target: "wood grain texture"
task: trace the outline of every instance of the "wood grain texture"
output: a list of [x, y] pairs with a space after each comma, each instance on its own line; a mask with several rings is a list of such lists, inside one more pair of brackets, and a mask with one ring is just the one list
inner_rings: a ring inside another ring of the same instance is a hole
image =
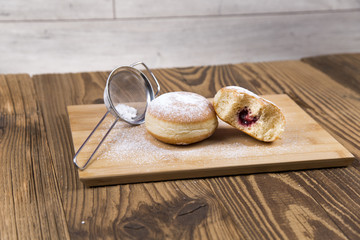
[[[323, 72], [342, 85], [351, 89], [355, 91], [360, 94], [360, 67], [359, 69], [360, 61], [360, 54], [348, 54], [344, 55], [327, 55], [315, 57], [311, 57], [302, 59], [303, 62], [307, 63]], [[337, 70], [341, 68], [341, 71]]]
[[[89, 226], [89, 220], [94, 216], [92, 207], [94, 204], [94, 189], [86, 189], [78, 180], [77, 172], [71, 160], [74, 153], [71, 147], [70, 129], [67, 118], [66, 106], [75, 103], [80, 104], [84, 102], [91, 103], [103, 103], [103, 91], [107, 77], [109, 73], [93, 73], [70, 74], [58, 75], [52, 74], [33, 76], [36, 91], [39, 97], [39, 107], [43, 113], [45, 126], [48, 131], [46, 133], [48, 139], [52, 139], [48, 142], [50, 154], [54, 160], [54, 169], [61, 195], [64, 211], [67, 221], [71, 238], [88, 238], [91, 234], [90, 228], [95, 231], [94, 225]], [[99, 236], [106, 235], [102, 231]], [[73, 227], [73, 224], [77, 226], [76, 231]], [[107, 191], [103, 190], [99, 192], [105, 193]], [[75, 209], [79, 209], [79, 211], [72, 211]]]
[[[237, 220], [239, 228], [243, 235], [243, 238], [250, 239], [316, 239], [325, 236], [331, 239], [347, 239], [346, 235], [339, 228], [328, 216], [328, 213], [321, 208], [311, 194], [308, 193], [305, 186], [292, 177], [292, 173], [283, 173], [279, 174], [259, 174], [240, 177], [218, 178], [210, 179], [212, 188], [220, 197], [220, 203], [224, 204], [230, 215]], [[250, 229], [262, 229], [262, 231], [253, 231]], [[251, 216], [250, 218], [244, 216]]]
[[[103, 89], [108, 73], [51, 74], [34, 76], [32, 81], [28, 75], [0, 75], [0, 82], [0, 180], [0, 191], [5, 194], [0, 195], [0, 239], [47, 239], [51, 238], [68, 239], [100, 238], [151, 239], [189, 239], [193, 238], [216, 239], [222, 238], [267, 239], [271, 238], [292, 239], [314, 239], [318, 238], [341, 239], [358, 239], [360, 234], [359, 155], [359, 93], [347, 79], [357, 79], [357, 60], [352, 61], [353, 56], [328, 57], [330, 67], [339, 69], [326, 75], [327, 69], [317, 70], [308, 64], [297, 61], [197, 67], [159, 70], [154, 71], [164, 86], [162, 92], [181, 90], [194, 91], [210, 97], [223, 85], [241, 85], [261, 94], [286, 93], [357, 157], [356, 161], [348, 168], [341, 168], [225, 177], [126, 185], [96, 188], [86, 188], [80, 183], [71, 159], [73, 154], [69, 123], [67, 119], [66, 106], [72, 104], [102, 103]], [[345, 110], [351, 117], [336, 114]]]
[[236, 15], [213, 17], [198, 17], [154, 19], [127, 19], [111, 21], [106, 20], [51, 22], [14, 22], [0, 23], [0, 51], [4, 57], [0, 59], [0, 73], [48, 73], [110, 70], [119, 65], [126, 65], [141, 60], [153, 68], [178, 67], [186, 67], [196, 65], [206, 65], [291, 59], [321, 54], [325, 54], [360, 51], [358, 39], [360, 34], [360, 15], [358, 10], [353, 12], [317, 13], [309, 14], [303, 13], [295, 14], [240, 16]]
[[[340, 239], [357, 238], [360, 232], [359, 226], [358, 160], [348, 168], [248, 175], [226, 178], [222, 177], [193, 180], [183, 180], [93, 188], [86, 188], [80, 183], [71, 159], [73, 154], [70, 130], [66, 109], [66, 105], [98, 103], [101, 101], [107, 73], [88, 73], [86, 74], [40, 75], [34, 76], [35, 88], [40, 100], [39, 108], [43, 112], [51, 156], [54, 160], [54, 171], [58, 181], [70, 234], [73, 239], [94, 238], [100, 237], [107, 238], [122, 237], [126, 239], [136, 238], [141, 239], [178, 238], [230, 239], [235, 237], [250, 239], [287, 238], [313, 239], [323, 237]], [[320, 91], [320, 96], [326, 96], [327, 92], [322, 92], [317, 88], [311, 89], [312, 85], [306, 82], [312, 79], [313, 72], [319, 73], [306, 64], [305, 73], [300, 71], [304, 65], [300, 62], [292, 62], [288, 64], [282, 63], [262, 64], [226, 65], [213, 67], [181, 68], [157, 72], [158, 80], [165, 83], [164, 92], [184, 89], [194, 91], [209, 97], [214, 95], [216, 90], [225, 85], [241, 84], [258, 93], [288, 93], [305, 110], [314, 118], [319, 119], [313, 111], [330, 111], [320, 97], [314, 99], [309, 103], [302, 87], [297, 85], [296, 81], [305, 82], [305, 87], [313, 92]], [[321, 81], [333, 81], [322, 74]], [[351, 138], [353, 133], [345, 132], [344, 137]], [[335, 134], [336, 138], [343, 143], [350, 140], [342, 140]], [[325, 127], [328, 120], [324, 119], [321, 123]], [[337, 129], [327, 128], [331, 134]], [[356, 155], [358, 150], [350, 149]]]
[[[346, 237], [351, 239], [359, 237], [359, 226], [360, 218], [359, 211], [360, 207], [359, 203], [360, 197], [356, 189], [358, 188], [360, 168], [358, 159], [360, 155], [359, 142], [359, 125], [357, 120], [359, 116], [360, 103], [357, 92], [334, 81], [330, 77], [306, 64], [295, 61], [236, 65], [244, 77], [255, 86], [258, 92], [263, 94], [276, 92], [288, 94], [339, 141], [358, 158], [350, 167], [331, 170], [327, 170], [307, 171], [303, 173], [296, 173], [290, 175], [293, 179], [304, 187], [325, 210], [334, 223], [338, 226]], [[347, 118], [338, 113], [345, 111], [354, 118]], [[343, 224], [350, 218], [354, 220], [350, 224]], [[338, 68], [340, 72], [343, 68]]]
[[207, 16], [205, 15], [218, 16], [232, 14], [245, 14], [268, 13], [276, 13], [285, 12], [289, 13], [293, 12], [310, 11], [339, 10], [360, 8], [360, 3], [355, 0], [340, 1], [326, 0], [316, 1], [316, 2], [308, 0], [297, 2], [296, 3], [282, 0], [271, 1], [271, 2], [265, 0], [251, 1], [218, 0], [206, 1], [192, 1], [188, 0], [176, 2], [173, 2], [162, 0], [151, 1], [141, 0], [130, 1], [116, 0], [116, 17], [121, 18], [159, 17], [172, 17], [195, 16]]
[[0, 21], [39, 20], [56, 20], [63, 19], [67, 20], [72, 19], [94, 19], [98, 18], [105, 19], [113, 19], [113, 5], [112, 0], [67, 0], [63, 1], [55, 0], [50, 1], [36, 0], [31, 0], [27, 1], [21, 0], [15, 0], [10, 2], [2, 1], [0, 4]]
[[187, 84], [192, 91], [202, 95], [208, 98], [213, 98], [218, 90], [225, 86], [240, 85], [248, 89], [253, 89], [253, 86], [241, 76], [234, 65], [225, 65], [205, 66], [195, 67], [179, 68], [183, 81]]
[[270, 3], [264, 0], [258, 1], [236, 1], [232, 0], [194, 1], [171, 2], [162, 0], [151, 1], [139, 0], [134, 1], [114, 0], [88, 1], [80, 0], [68, 0], [64, 1], [54, 0], [50, 2], [44, 2], [44, 0], [32, 0], [28, 1], [22, 0], [13, 0], [0, 2], [0, 21], [39, 20], [58, 20], [81, 19], [90, 19], [135, 18], [164, 17], [203, 16], [217, 16], [233, 14], [283, 13], [293, 13], [307, 11], [351, 10], [360, 8], [360, 3], [355, 0], [348, 0], [338, 1], [330, 0], [312, 1], [308, 0], [294, 3], [282, 0], [273, 1]]
[[[285, 231], [287, 236], [291, 236], [293, 234], [299, 238], [312, 238], [319, 236], [325, 232], [329, 233], [334, 231], [336, 238], [358, 237], [359, 233], [358, 223], [359, 219], [358, 215], [353, 216], [352, 211], [359, 212], [359, 204], [354, 204], [353, 197], [354, 192], [358, 201], [357, 187], [359, 179], [358, 174], [358, 160], [350, 168], [331, 170], [317, 170], [295, 173], [270, 174], [278, 177], [287, 186], [281, 191], [289, 193], [295, 191], [292, 189], [301, 189], [311, 200], [316, 202], [321, 200], [322, 205], [328, 212], [323, 216], [330, 215], [334, 224], [329, 225], [310, 213], [318, 210], [312, 210], [308, 211], [308, 204], [300, 201], [295, 209], [285, 205], [281, 209], [289, 209], [287, 216], [298, 216], [296, 220], [307, 219], [308, 223], [299, 225], [292, 223], [293, 219], [287, 219], [291, 223], [292, 231]], [[312, 105], [310, 109], [323, 108], [324, 106], [319, 99], [323, 98], [327, 99], [327, 93], [333, 93], [337, 89], [338, 85], [333, 86], [333, 81], [323, 74], [319, 76], [319, 72], [296, 61], [291, 61], [287, 62], [264, 63], [254, 64], [239, 64], [231, 68], [231, 74], [219, 74], [216, 82], [223, 82], [227, 81], [226, 85], [236, 85], [245, 86], [259, 94], [282, 93], [288, 94], [305, 110], [312, 116], [318, 119], [321, 115], [314, 113], [308, 111], [311, 106], [307, 104], [308, 98], [301, 95], [309, 91], [318, 96]], [[203, 93], [211, 95], [212, 90], [214, 86], [211, 81], [205, 81], [202, 83], [189, 75], [187, 78], [194, 88]], [[324, 176], [327, 172], [331, 172], [335, 175], [347, 175], [352, 176], [341, 180], [336, 179], [332, 182], [331, 187], [327, 186], [326, 182], [331, 180]], [[322, 194], [329, 196], [325, 191], [330, 191], [334, 193], [338, 191], [342, 196], [341, 200], [338, 204], [333, 197], [328, 203], [325, 198], [321, 198]], [[261, 194], [271, 193], [269, 189], [274, 188], [272, 180], [268, 179], [261, 183]], [[306, 183], [301, 178], [308, 180], [314, 178], [327, 179], [322, 182], [323, 186], [313, 185], [304, 185], [300, 183]], [[354, 217], [356, 223], [343, 226], [338, 216], [343, 215]], [[300, 91], [304, 82], [314, 81], [318, 83], [306, 84], [307, 89]], [[302, 217], [297, 215], [301, 212], [295, 210], [300, 205], [302, 210], [306, 209]], [[344, 95], [343, 89], [347, 93], [345, 88], [339, 88], [338, 94]], [[287, 89], [286, 86], [294, 86], [295, 93]], [[357, 113], [358, 109], [355, 101], [353, 110]], [[352, 148], [354, 154], [358, 154], [358, 148]], [[326, 87], [323, 92], [318, 92], [324, 84]], [[354, 97], [354, 93], [351, 92], [345, 96]], [[341, 230], [331, 226], [341, 225]], [[355, 122], [351, 127], [356, 129], [358, 127]], [[331, 103], [325, 103], [325, 108], [331, 106]], [[314, 228], [313, 223], [319, 226], [324, 225], [319, 228]], [[258, 175], [254, 175], [255, 181], [258, 181]], [[353, 135], [355, 129], [347, 133]], [[235, 181], [241, 181], [244, 179], [239, 179], [235, 177]], [[199, 71], [195, 66], [193, 72]], [[335, 127], [327, 130], [332, 132]], [[357, 144], [350, 140], [351, 145]], [[236, 76], [236, 78], [229, 78], [229, 76]], [[282, 198], [289, 199], [289, 197], [282, 196]], [[329, 110], [330, 115], [334, 110]], [[261, 202], [266, 206], [266, 201]], [[207, 76], [204, 72], [201, 76]], [[333, 91], [327, 91], [333, 87]], [[213, 74], [209, 71], [208, 76]], [[314, 89], [315, 86], [319, 86], [319, 88]], [[204, 70], [207, 67], [200, 67]], [[326, 117], [323, 121], [329, 120]], [[341, 137], [336, 138], [340, 141]], [[349, 188], [353, 189], [348, 192]], [[295, 91], [299, 88], [299, 92]], [[275, 215], [279, 215], [278, 211]], [[238, 206], [234, 204], [231, 206]], [[192, 70], [188, 69], [187, 72]]]
[[1, 207], [0, 216], [0, 239], [69, 239], [67, 224], [63, 213], [61, 200], [56, 179], [54, 175], [52, 163], [47, 144], [48, 141], [45, 135], [45, 128], [41, 113], [38, 109], [36, 94], [31, 78], [27, 75], [0, 75], [1, 102], [0, 119], [0, 148], [1, 180], [0, 189], [1, 193], [0, 202]]

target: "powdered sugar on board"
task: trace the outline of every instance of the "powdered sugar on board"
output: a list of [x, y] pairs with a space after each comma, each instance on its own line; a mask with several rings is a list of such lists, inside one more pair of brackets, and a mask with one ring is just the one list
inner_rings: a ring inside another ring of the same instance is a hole
[[[123, 164], [130, 164], [136, 166], [151, 165], [153, 169], [156, 165], [159, 169], [165, 166], [170, 167], [179, 162], [205, 166], [213, 161], [218, 161], [223, 163], [228, 159], [232, 160], [237, 159], [241, 160], [243, 156], [253, 156], [253, 157], [285, 154], [289, 152], [302, 152], [305, 145], [309, 145], [309, 140], [306, 138], [298, 138], [297, 134], [288, 133], [280, 140], [271, 144], [260, 142], [252, 138], [229, 126], [220, 120], [219, 126], [214, 135], [208, 139], [198, 143], [186, 146], [175, 146], [163, 143], [153, 138], [146, 130], [144, 125], [136, 126], [132, 126], [122, 122], [118, 123], [103, 145], [102, 152], [93, 163], [95, 166], [98, 163], [116, 166]], [[223, 138], [227, 139], [226, 143], [220, 144]], [[266, 151], [263, 150], [266, 146]]]
[[158, 118], [164, 119], [168, 121], [172, 121], [189, 122], [200, 121], [207, 118], [210, 114], [214, 114], [212, 106], [209, 100], [198, 94], [189, 92], [172, 92], [170, 93], [166, 93], [158, 97], [150, 103], [147, 109], [148, 113]]

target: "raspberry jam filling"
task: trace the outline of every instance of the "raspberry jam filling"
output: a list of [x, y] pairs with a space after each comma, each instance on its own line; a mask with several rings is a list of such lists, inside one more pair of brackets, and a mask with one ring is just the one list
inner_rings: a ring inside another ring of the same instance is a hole
[[247, 107], [246, 107], [240, 111], [238, 115], [239, 119], [239, 123], [244, 126], [246, 126], [248, 127], [255, 123], [259, 118], [256, 116], [251, 116], [251, 112], [249, 108]]

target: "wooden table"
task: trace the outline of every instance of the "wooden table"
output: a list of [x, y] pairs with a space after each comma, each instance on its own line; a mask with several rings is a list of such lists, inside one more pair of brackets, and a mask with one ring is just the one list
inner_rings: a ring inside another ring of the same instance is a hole
[[153, 70], [162, 84], [162, 93], [177, 90], [193, 91], [211, 98], [217, 90], [226, 85], [240, 85], [260, 94], [286, 93], [357, 158], [349, 167], [243, 175], [211, 178], [132, 184], [90, 188], [83, 185], [78, 179], [77, 171], [72, 162], [74, 153], [70, 128], [66, 109], [67, 105], [102, 103], [103, 92], [108, 72], [92, 72], [72, 74], [18, 75], [0, 75], [0, 207], [0, 239], [97, 239], [101, 238], [146, 239], [313, 239], [360, 239], [360, 54], [322, 56], [293, 61], [236, 64]]

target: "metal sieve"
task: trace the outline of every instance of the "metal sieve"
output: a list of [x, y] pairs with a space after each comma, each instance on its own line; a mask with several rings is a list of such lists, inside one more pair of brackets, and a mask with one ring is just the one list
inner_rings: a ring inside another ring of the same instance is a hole
[[[149, 68], [142, 62], [138, 62], [127, 66], [121, 66], [114, 69], [108, 77], [104, 92], [104, 102], [107, 108], [107, 111], [77, 151], [73, 159], [74, 164], [81, 170], [85, 169], [101, 145], [119, 120], [124, 121], [132, 125], [138, 125], [144, 123], [146, 110], [148, 105], [160, 91], [160, 86], [156, 78]], [[79, 166], [77, 160], [78, 155], [94, 133], [108, 115], [110, 112], [115, 118], [115, 119], [89, 158], [83, 166]], [[142, 70], [135, 68], [137, 66], [144, 67], [146, 71], [151, 78], [157, 85], [157, 89], [155, 95], [152, 85], [147, 76]]]

